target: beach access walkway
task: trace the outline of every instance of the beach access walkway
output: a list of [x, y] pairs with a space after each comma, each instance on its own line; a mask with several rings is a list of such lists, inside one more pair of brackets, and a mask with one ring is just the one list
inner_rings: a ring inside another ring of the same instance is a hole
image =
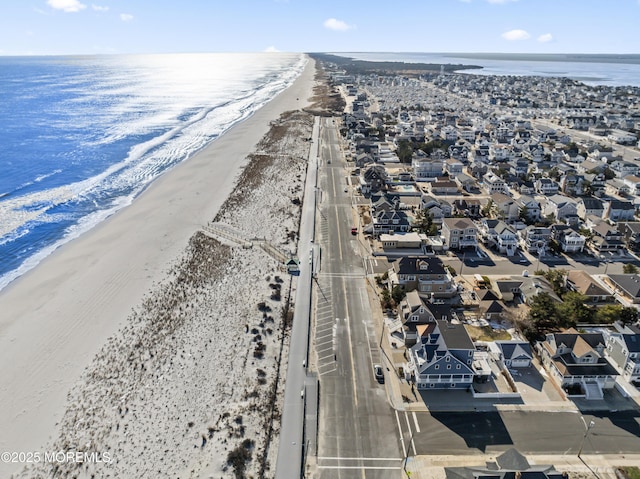
[[252, 248], [255, 244], [261, 248], [278, 262], [283, 263], [293, 256], [282, 251], [264, 238], [247, 238], [245, 234], [229, 225], [217, 222], [203, 226], [202, 230], [203, 234], [225, 242], [230, 242], [244, 248]]

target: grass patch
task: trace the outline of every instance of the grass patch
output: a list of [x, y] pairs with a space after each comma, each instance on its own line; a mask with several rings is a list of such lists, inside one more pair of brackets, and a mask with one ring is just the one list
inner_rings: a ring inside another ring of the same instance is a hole
[[499, 329], [495, 330], [488, 326], [483, 326], [481, 327], [465, 324], [465, 328], [473, 341], [486, 341], [507, 340], [511, 339], [511, 335], [505, 330]]
[[635, 466], [631, 466], [627, 467], [620, 467], [619, 469], [624, 475], [627, 479], [640, 479], [640, 468]]

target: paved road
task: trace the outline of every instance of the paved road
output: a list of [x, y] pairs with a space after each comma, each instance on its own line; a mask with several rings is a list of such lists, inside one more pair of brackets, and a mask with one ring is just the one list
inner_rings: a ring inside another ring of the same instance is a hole
[[[501, 451], [514, 447], [526, 454], [556, 454], [576, 455], [580, 447], [585, 429], [584, 424], [579, 414], [570, 412], [538, 412], [511, 411], [507, 412], [472, 412], [464, 413], [452, 412], [414, 413], [407, 413], [411, 427], [417, 454], [444, 454], [448, 455], [482, 453]], [[593, 420], [595, 424], [585, 441], [583, 454], [614, 454], [637, 453], [640, 449], [640, 411], [626, 411], [614, 412], [604, 411], [600, 413], [587, 413], [583, 416], [586, 423]]]
[[318, 237], [322, 247], [321, 269], [317, 277], [317, 320], [314, 340], [317, 353], [317, 367], [320, 380], [320, 415], [317, 465], [321, 479], [346, 478], [401, 478], [401, 454], [395, 415], [388, 404], [384, 386], [377, 383], [373, 378], [372, 364], [382, 362], [368, 301], [363, 265], [356, 237], [350, 233], [353, 222], [349, 193], [344, 191], [346, 184], [344, 164], [338, 145], [337, 130], [330, 119], [324, 119], [320, 142], [322, 199], [319, 210]]

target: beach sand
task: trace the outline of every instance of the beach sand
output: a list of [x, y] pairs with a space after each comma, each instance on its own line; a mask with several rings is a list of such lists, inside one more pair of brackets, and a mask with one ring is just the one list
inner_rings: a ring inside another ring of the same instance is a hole
[[[240, 123], [202, 151], [157, 180], [129, 206], [78, 239], [68, 243], [0, 293], [0, 451], [30, 453], [57, 450], [105, 453], [112, 462], [109, 466], [94, 461], [81, 467], [65, 464], [83, 477], [221, 477], [227, 452], [246, 439], [256, 442], [255, 450], [248, 441], [243, 448], [257, 456], [273, 410], [261, 410], [273, 387], [280, 351], [286, 352], [286, 336], [278, 331], [279, 309], [285, 299], [269, 300], [277, 287], [285, 297], [290, 278], [278, 270], [279, 264], [259, 249], [229, 248], [197, 232], [217, 215], [226, 198], [231, 194], [246, 159], [269, 128], [269, 123], [283, 112], [304, 107], [312, 94], [314, 65], [311, 60], [295, 83], [247, 120]], [[272, 157], [284, 156], [277, 162], [268, 163], [259, 172], [264, 181], [243, 188], [245, 204], [236, 209], [231, 202], [218, 218], [251, 236], [266, 237], [287, 252], [295, 251], [296, 203], [304, 178], [308, 148], [301, 135], [310, 136], [310, 116], [301, 114]], [[49, 465], [38, 464], [19, 477], [47, 477]], [[0, 463], [0, 477], [22, 470], [23, 463]], [[259, 312], [255, 305], [262, 299], [272, 312]], [[269, 361], [262, 361], [256, 347], [262, 343]]]

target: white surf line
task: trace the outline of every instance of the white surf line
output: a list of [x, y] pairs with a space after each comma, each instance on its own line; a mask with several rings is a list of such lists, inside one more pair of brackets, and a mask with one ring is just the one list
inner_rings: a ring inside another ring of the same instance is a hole
[[399, 435], [402, 448], [403, 452], [403, 457], [407, 457], [406, 448], [404, 442], [403, 433], [399, 417], [397, 410], [394, 410], [396, 418], [399, 431]]
[[419, 433], [421, 432], [420, 429], [417, 418], [415, 411], [411, 413], [412, 414], [415, 426], [416, 432]]
[[405, 412], [405, 418], [409, 432], [410, 432], [410, 444], [412, 447], [414, 456], [418, 455], [417, 454], [416, 452], [414, 438], [413, 439], [414, 434], [411, 429], [409, 418], [409, 417], [406, 411]]

